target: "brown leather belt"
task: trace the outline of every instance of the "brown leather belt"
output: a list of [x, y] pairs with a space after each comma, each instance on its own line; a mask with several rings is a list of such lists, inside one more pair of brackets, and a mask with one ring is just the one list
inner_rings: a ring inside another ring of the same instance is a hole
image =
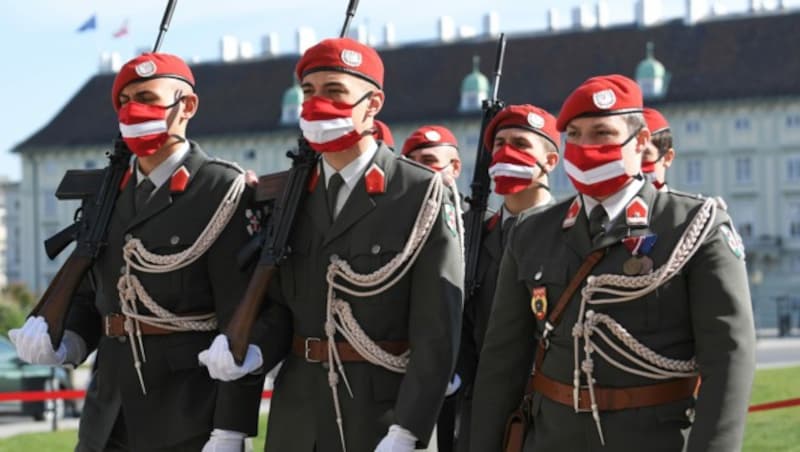
[[[103, 329], [105, 336], [114, 338], [119, 337], [124, 337], [129, 336], [124, 327], [126, 316], [122, 314], [111, 314], [103, 317]], [[177, 333], [176, 331], [166, 329], [141, 322], [139, 322], [139, 327], [142, 335], [163, 335]]]
[[[328, 362], [328, 343], [327, 339], [308, 337], [294, 336], [292, 346], [292, 350], [294, 354], [305, 359], [308, 362]], [[366, 362], [366, 359], [362, 356], [347, 342], [336, 342], [338, 354], [342, 362]], [[409, 343], [406, 341], [378, 341], [377, 344], [380, 348], [389, 353], [395, 355], [399, 355], [405, 352], [409, 349]]]
[[[594, 387], [595, 398], [599, 411], [610, 411], [645, 407], [664, 404], [692, 397], [697, 383], [697, 377], [687, 377], [666, 382], [643, 386], [622, 388]], [[549, 399], [567, 406], [573, 407], [573, 386], [556, 381], [538, 372], [528, 382], [528, 392], [538, 392]], [[589, 391], [586, 386], [581, 386], [579, 394], [578, 407], [579, 411], [591, 411], [591, 401]]]

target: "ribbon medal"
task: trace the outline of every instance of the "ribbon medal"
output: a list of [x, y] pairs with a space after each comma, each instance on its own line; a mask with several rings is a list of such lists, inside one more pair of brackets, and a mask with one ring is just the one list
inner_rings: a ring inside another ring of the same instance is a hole
[[642, 275], [650, 273], [653, 269], [653, 261], [648, 255], [652, 250], [657, 239], [657, 234], [649, 234], [644, 236], [628, 237], [622, 240], [623, 243], [630, 253], [632, 257], [627, 260], [623, 265], [623, 271], [626, 275], [631, 276]]

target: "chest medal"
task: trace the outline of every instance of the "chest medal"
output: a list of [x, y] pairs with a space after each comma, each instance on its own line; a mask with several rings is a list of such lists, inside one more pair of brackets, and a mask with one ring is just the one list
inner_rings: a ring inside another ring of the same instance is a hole
[[537, 320], [544, 320], [547, 313], [548, 305], [546, 291], [546, 287], [542, 286], [533, 288], [532, 292], [531, 303], [531, 309]]

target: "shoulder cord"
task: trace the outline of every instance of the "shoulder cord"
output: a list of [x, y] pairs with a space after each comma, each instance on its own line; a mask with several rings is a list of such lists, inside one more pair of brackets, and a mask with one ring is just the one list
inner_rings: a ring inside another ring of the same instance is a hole
[[[573, 392], [574, 408], [578, 413], [581, 371], [585, 374], [590, 397], [592, 413], [602, 444], [604, 440], [594, 393], [593, 362], [591, 355], [594, 351], [615, 367], [626, 372], [654, 379], [664, 379], [694, 376], [698, 374], [695, 358], [688, 360], [671, 359], [658, 354], [637, 340], [620, 324], [608, 315], [585, 309], [587, 305], [599, 305], [621, 303], [636, 300], [653, 291], [677, 274], [700, 248], [712, 230], [719, 202], [714, 199], [707, 199], [681, 237], [666, 263], [655, 271], [643, 276], [631, 276], [608, 274], [588, 276], [586, 286], [581, 290], [582, 299], [577, 323], [573, 326], [574, 354]], [[602, 350], [599, 343], [592, 340], [594, 332], [608, 346], [641, 368], [637, 369], [621, 363]], [[610, 331], [632, 354], [625, 350], [600, 329], [601, 324], [607, 326]], [[585, 359], [579, 364], [579, 339], [584, 339]], [[596, 294], [604, 294], [612, 297], [597, 300], [592, 298]]]
[[[136, 370], [138, 374], [143, 393], [147, 394], [141, 372], [141, 363], [147, 361], [142, 339], [140, 322], [172, 331], [212, 331], [217, 329], [217, 321], [215, 313], [181, 316], [161, 307], [148, 293], [137, 276], [132, 273], [131, 268], [144, 273], [159, 274], [176, 271], [193, 263], [209, 250], [230, 221], [237, 209], [246, 185], [243, 170], [236, 166], [240, 173], [233, 181], [209, 222], [192, 245], [183, 251], [174, 254], [164, 255], [155, 254], [146, 249], [140, 239], [136, 238], [127, 241], [123, 248], [123, 258], [125, 262], [125, 271], [118, 281], [117, 287], [120, 299], [121, 310], [125, 317], [125, 329], [128, 334]], [[141, 302], [153, 315], [142, 314], [138, 313], [137, 300]]]
[[[356, 297], [371, 297], [387, 291], [401, 280], [412, 267], [431, 233], [441, 209], [444, 195], [444, 186], [438, 172], [431, 180], [408, 239], [403, 249], [384, 266], [369, 274], [357, 274], [345, 260], [332, 256], [326, 277], [328, 285], [325, 331], [328, 342], [328, 381], [331, 388], [342, 447], [346, 451], [342, 418], [337, 388], [340, 374], [352, 399], [353, 394], [336, 347], [335, 335], [338, 331], [356, 351], [370, 363], [397, 373], [404, 373], [409, 362], [410, 350], [400, 355], [392, 355], [384, 350], [370, 338], [357, 322], [348, 303], [337, 296], [337, 291]], [[338, 277], [355, 288], [337, 282]]]

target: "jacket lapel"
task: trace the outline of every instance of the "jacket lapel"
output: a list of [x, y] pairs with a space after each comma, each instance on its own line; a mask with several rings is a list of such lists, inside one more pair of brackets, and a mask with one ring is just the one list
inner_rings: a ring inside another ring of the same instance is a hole
[[486, 233], [483, 241], [483, 245], [491, 259], [498, 262], [501, 261], [503, 251], [502, 246], [502, 213], [496, 226]]
[[[142, 211], [136, 213], [127, 225], [128, 230], [133, 228], [148, 220], [168, 207], [173, 203], [173, 197], [181, 195], [191, 183], [199, 169], [208, 161], [208, 157], [199, 147], [196, 143], [191, 142], [191, 148], [178, 168], [185, 167], [189, 174], [188, 182], [184, 186], [182, 190], [174, 192], [172, 191], [171, 184], [169, 179], [160, 187], [156, 191], [147, 203]], [[131, 194], [131, 206], [133, 206], [133, 194]], [[135, 183], [132, 191], [135, 192]]]
[[[376, 201], [373, 196], [367, 192], [364, 175], [361, 174], [356, 185], [351, 192], [344, 206], [334, 222], [325, 235], [323, 246], [327, 245], [333, 240], [344, 233], [358, 221], [373, 210], [376, 206]], [[385, 145], [380, 144], [373, 161], [366, 167], [369, 168], [373, 162], [384, 171], [385, 177], [385, 186], [389, 187], [395, 164], [394, 160], [395, 156]]]
[[589, 237], [588, 220], [585, 210], [585, 206], [582, 206], [574, 225], [563, 231], [564, 236], [564, 240], [567, 244], [580, 259], [584, 259], [592, 251], [592, 245]]

